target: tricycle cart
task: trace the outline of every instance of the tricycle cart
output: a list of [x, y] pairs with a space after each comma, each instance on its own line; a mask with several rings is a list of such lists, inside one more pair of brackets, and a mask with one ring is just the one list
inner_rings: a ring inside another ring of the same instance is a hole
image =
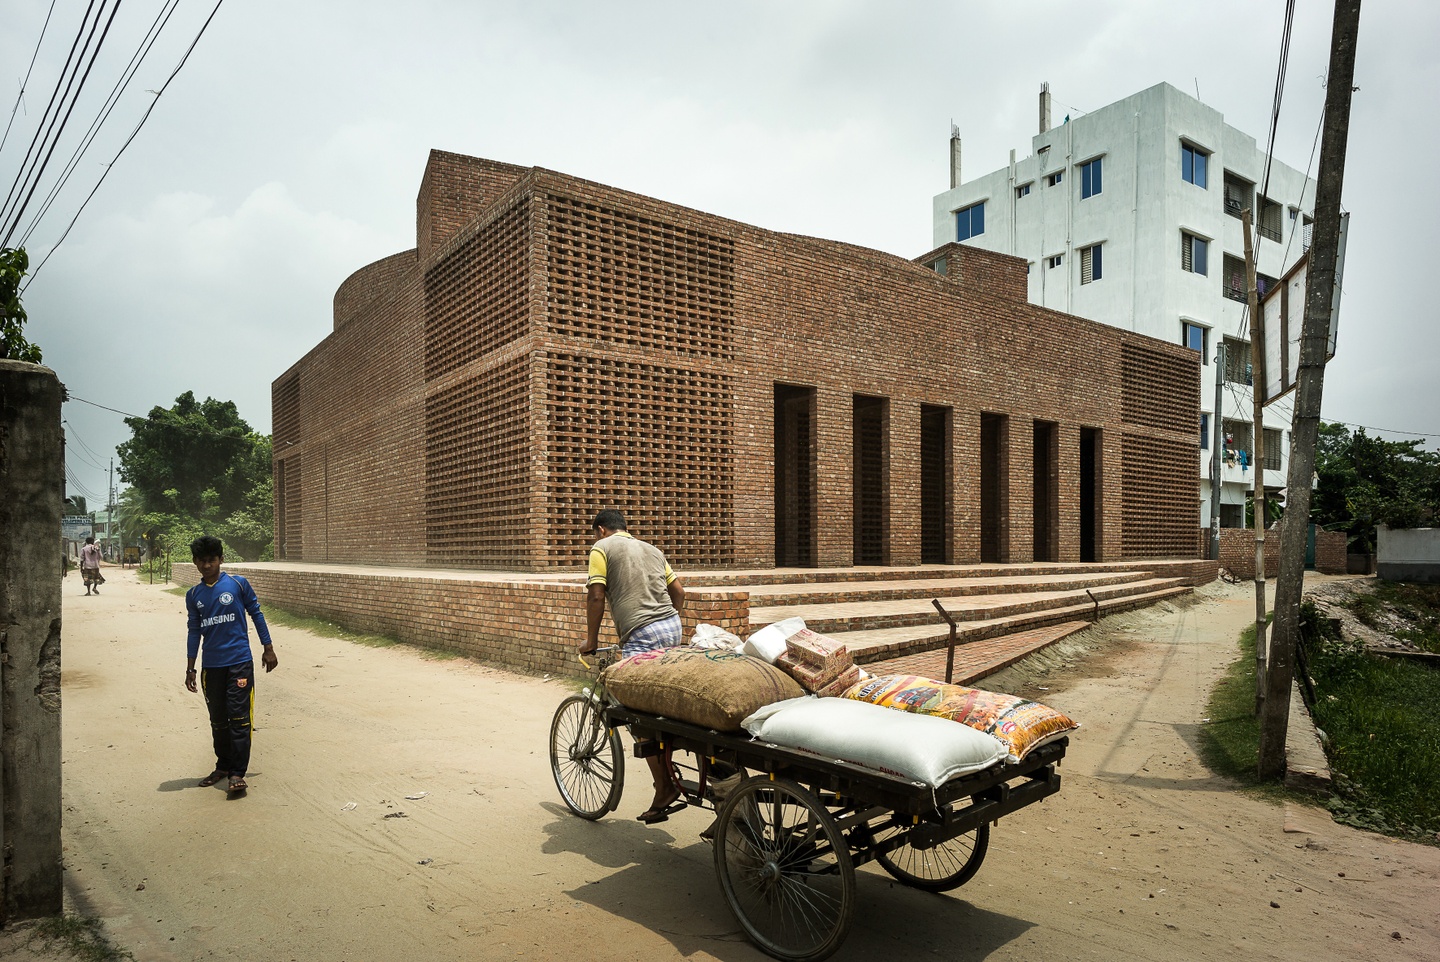
[[[687, 804], [716, 810], [712, 834], [716, 876], [731, 910], [752, 941], [775, 958], [805, 962], [827, 958], [844, 942], [855, 906], [855, 868], [873, 860], [903, 884], [938, 893], [966, 884], [978, 870], [987, 852], [991, 822], [1059, 791], [1058, 766], [1068, 747], [1068, 738], [1034, 749], [1019, 764], [1004, 764], [952, 779], [935, 788], [840, 761], [829, 761], [751, 738], [745, 733], [725, 733], [619, 706], [597, 685], [562, 701], [551, 724], [551, 769], [563, 800], [575, 814], [593, 821], [618, 808], [623, 788], [624, 762], [619, 729], [630, 728], [637, 758], [664, 752]], [[690, 753], [694, 764], [677, 763], [676, 752]]]

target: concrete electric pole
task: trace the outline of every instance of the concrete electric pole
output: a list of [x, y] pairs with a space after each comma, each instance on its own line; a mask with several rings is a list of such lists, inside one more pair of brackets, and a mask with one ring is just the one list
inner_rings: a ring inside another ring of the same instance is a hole
[[1286, 517], [1281, 540], [1281, 561], [1277, 584], [1274, 625], [1266, 674], [1265, 698], [1261, 716], [1258, 775], [1263, 779], [1283, 777], [1290, 694], [1298, 634], [1313, 476], [1339, 243], [1341, 201], [1361, 0], [1336, 0], [1317, 186], [1313, 242], [1309, 254], [1290, 461], [1286, 492]]

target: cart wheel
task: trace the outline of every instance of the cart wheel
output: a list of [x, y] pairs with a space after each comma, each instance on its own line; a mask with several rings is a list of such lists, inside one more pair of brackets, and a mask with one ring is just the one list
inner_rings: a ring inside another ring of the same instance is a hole
[[589, 820], [598, 819], [617, 807], [622, 793], [624, 773], [623, 752], [619, 733], [608, 727], [599, 706], [591, 695], [575, 694], [564, 699], [556, 710], [550, 733], [550, 760], [555, 783], [565, 803], [576, 815]]
[[[963, 885], [973, 877], [981, 866], [987, 852], [990, 833], [990, 823], [984, 823], [975, 830], [958, 836], [929, 849], [917, 849], [907, 844], [886, 854], [877, 854], [876, 859], [887, 872], [903, 884], [927, 891], [938, 892], [948, 891]], [[895, 831], [881, 834], [878, 841], [894, 837]]]
[[726, 800], [718, 813], [714, 850], [717, 877], [730, 908], [750, 938], [767, 953], [779, 959], [806, 962], [827, 958], [838, 948], [847, 934], [854, 908], [855, 878], [848, 847], [832, 817], [812, 794], [794, 782], [757, 776], [743, 782]]

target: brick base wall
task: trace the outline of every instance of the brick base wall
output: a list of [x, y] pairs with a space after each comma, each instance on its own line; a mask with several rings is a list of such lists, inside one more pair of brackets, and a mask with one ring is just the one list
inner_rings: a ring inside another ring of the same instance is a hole
[[[484, 580], [371, 573], [289, 565], [229, 564], [224, 570], [248, 578], [264, 607], [273, 605], [300, 616], [326, 618], [355, 631], [382, 635], [424, 648], [449, 651], [527, 671], [569, 674], [576, 672], [575, 652], [585, 638], [585, 587], [578, 576], [575, 582]], [[683, 619], [687, 638], [698, 623], [710, 623], [744, 638], [749, 627], [749, 592], [743, 588], [687, 589]], [[188, 587], [199, 578], [193, 567], [176, 565], [173, 580]], [[615, 636], [608, 615], [601, 633], [601, 644], [613, 643]]]
[[[1255, 542], [1253, 529], [1221, 528], [1219, 564], [1243, 579], [1253, 579], [1255, 575]], [[1316, 535], [1314, 571], [1329, 574], [1343, 574], [1347, 572], [1346, 537], [1345, 533], [1317, 530]], [[1265, 545], [1266, 578], [1275, 578], [1279, 572], [1282, 523], [1267, 531]], [[1201, 529], [1202, 546], [1208, 544], [1209, 530]]]

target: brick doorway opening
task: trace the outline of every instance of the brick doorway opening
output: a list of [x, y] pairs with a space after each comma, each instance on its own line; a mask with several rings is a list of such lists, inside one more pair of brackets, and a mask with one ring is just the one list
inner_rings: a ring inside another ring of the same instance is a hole
[[854, 394], [852, 403], [853, 527], [853, 564], [858, 565], [885, 565], [889, 563], [888, 515], [888, 433], [889, 404], [886, 398]]
[[980, 457], [981, 563], [1005, 563], [1009, 562], [1008, 501], [1008, 417], [999, 414], [982, 413], [980, 425]]
[[952, 489], [950, 440], [952, 423], [951, 408], [921, 405], [920, 495], [921, 505], [921, 564], [947, 564], [951, 562], [953, 542], [951, 534], [952, 505], [950, 495]]
[[815, 388], [776, 384], [774, 388], [775, 540], [775, 563], [777, 567], [810, 567], [816, 564], [815, 539], [816, 523], [815, 470]]
[[1037, 420], [1033, 422], [1032, 446], [1033, 494], [1032, 532], [1033, 536], [1033, 560], [1037, 562], [1058, 562], [1058, 487], [1059, 434], [1058, 423]]
[[1102, 510], [1098, 495], [1102, 489], [1100, 482], [1100, 430], [1093, 428], [1081, 428], [1079, 460], [1080, 468], [1079, 489], [1080, 493], [1079, 518], [1080, 525], [1079, 540], [1080, 562], [1093, 562], [1098, 560], [1099, 528]]

